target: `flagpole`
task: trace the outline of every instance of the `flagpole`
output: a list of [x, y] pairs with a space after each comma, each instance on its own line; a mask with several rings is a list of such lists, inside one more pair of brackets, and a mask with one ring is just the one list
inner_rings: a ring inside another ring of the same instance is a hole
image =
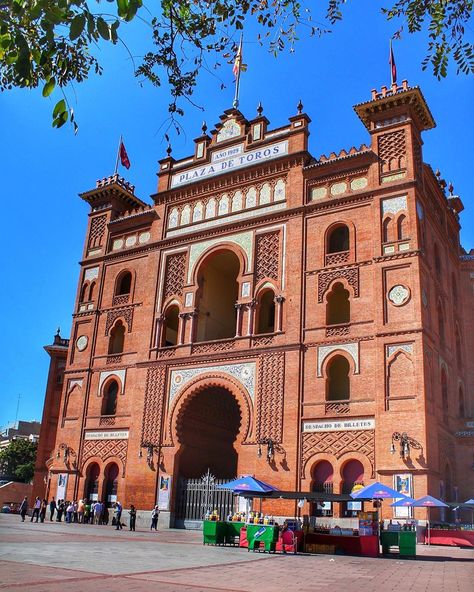
[[120, 136], [117, 152], [115, 167], [114, 174], [117, 174], [118, 170], [119, 157], [120, 151], [120, 147], [122, 143], [122, 133]]
[[241, 35], [238, 52], [239, 58], [238, 71], [236, 79], [236, 83], [235, 94], [233, 102], [233, 106], [236, 110], [239, 105], [239, 98], [240, 82], [240, 78], [242, 66], [242, 50], [243, 32]]

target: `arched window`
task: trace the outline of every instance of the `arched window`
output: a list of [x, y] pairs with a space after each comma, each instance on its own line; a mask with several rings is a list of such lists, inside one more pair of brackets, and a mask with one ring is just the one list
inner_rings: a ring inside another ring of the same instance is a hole
[[119, 354], [123, 352], [124, 347], [125, 327], [120, 319], [114, 326], [110, 332], [108, 354]]
[[117, 402], [119, 386], [116, 380], [113, 380], [108, 383], [105, 390], [102, 405], [101, 415], [105, 415], [110, 416], [116, 415], [117, 407]]
[[383, 221], [382, 227], [383, 235], [383, 241], [384, 243], [388, 242], [392, 242], [393, 238], [392, 233], [392, 228], [393, 226], [391, 217], [386, 217]]
[[345, 225], [339, 225], [332, 229], [330, 233], [328, 238], [327, 249], [327, 253], [329, 254], [341, 252], [349, 250], [349, 228]]
[[435, 270], [439, 276], [440, 273], [441, 275], [441, 261], [438, 246], [436, 242], [434, 245], [434, 260]]
[[460, 384], [459, 389], [459, 417], [462, 418], [466, 417], [465, 413], [465, 409], [464, 394], [462, 386]]
[[349, 376], [350, 370], [350, 365], [347, 359], [341, 355], [336, 355], [329, 361], [327, 369], [327, 376], [326, 399], [330, 401], [346, 400], [350, 398], [350, 380]]
[[342, 283], [336, 282], [327, 297], [326, 318], [326, 324], [329, 325], [349, 323], [350, 321], [350, 308], [349, 291], [345, 289]]
[[176, 346], [178, 342], [179, 314], [179, 309], [177, 305], [171, 305], [166, 309], [164, 322], [163, 333], [162, 346]]
[[399, 216], [397, 223], [397, 232], [398, 240], [403, 240], [408, 238], [409, 237], [408, 226], [408, 221], [407, 217], [403, 214]]
[[[314, 465], [311, 474], [312, 478], [311, 491], [316, 492], [333, 494], [333, 482], [334, 470], [332, 464], [326, 460], [321, 460]], [[332, 516], [333, 514], [332, 503], [328, 503], [326, 502], [323, 507], [320, 503], [313, 503], [311, 514], [314, 516]]]
[[86, 300], [88, 292], [89, 285], [90, 284], [86, 283], [82, 286], [80, 296], [80, 302], [86, 302]]
[[[354, 491], [355, 486], [364, 486], [364, 468], [361, 462], [356, 459], [352, 459], [345, 463], [342, 469], [342, 493], [349, 494]], [[349, 502], [343, 502], [342, 507], [342, 516], [357, 516], [357, 513], [362, 510], [362, 506], [357, 506], [352, 503], [349, 507]]]
[[462, 354], [461, 339], [458, 326], [457, 328], [456, 326], [455, 336], [456, 352], [456, 358], [458, 367], [459, 369], [462, 365]]
[[93, 282], [90, 285], [89, 291], [89, 295], [88, 299], [90, 303], [91, 302], [94, 300], [94, 295], [96, 284], [97, 283]]
[[117, 501], [118, 485], [119, 469], [116, 463], [110, 463], [106, 468], [104, 472], [104, 486], [103, 488], [104, 496], [107, 507], [111, 508], [116, 501]]
[[91, 463], [88, 467], [86, 473], [86, 477], [84, 493], [84, 499], [91, 501], [98, 501], [99, 481], [100, 469], [98, 463]]
[[129, 272], [125, 272], [119, 277], [116, 288], [116, 295], [125, 295], [130, 294], [131, 290], [132, 278], [132, 274]]
[[270, 289], [263, 291], [259, 297], [258, 304], [257, 313], [256, 334], [274, 333], [275, 329], [275, 311], [274, 292]]
[[443, 416], [446, 422], [449, 412], [448, 404], [449, 406], [448, 397], [448, 384], [446, 371], [444, 367], [442, 367], [441, 372], [441, 390], [442, 400], [441, 402], [442, 406]]
[[440, 341], [442, 345], [444, 345], [445, 339], [445, 335], [444, 316], [443, 309], [441, 303], [442, 302], [438, 302], [437, 312], [438, 318], [438, 329]]
[[212, 254], [201, 263], [197, 276], [197, 281], [199, 288], [197, 295], [198, 316], [195, 337], [196, 342], [224, 339], [234, 337], [236, 333], [236, 310], [235, 305], [237, 301], [239, 287], [237, 279], [240, 271], [240, 261], [238, 257], [233, 251], [226, 249]]

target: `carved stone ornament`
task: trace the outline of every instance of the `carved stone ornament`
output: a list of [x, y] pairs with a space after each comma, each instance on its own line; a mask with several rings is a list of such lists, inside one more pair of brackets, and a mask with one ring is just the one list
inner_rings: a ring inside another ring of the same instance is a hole
[[400, 285], [395, 285], [390, 289], [388, 293], [388, 297], [391, 302], [394, 306], [401, 306], [405, 304], [409, 300], [410, 294], [410, 290], [406, 286]]
[[82, 352], [83, 351], [87, 348], [88, 342], [88, 337], [84, 335], [80, 335], [76, 342], [76, 346], [78, 350], [78, 351]]
[[221, 142], [241, 135], [241, 126], [233, 119], [228, 119], [223, 125], [217, 136], [216, 142]]

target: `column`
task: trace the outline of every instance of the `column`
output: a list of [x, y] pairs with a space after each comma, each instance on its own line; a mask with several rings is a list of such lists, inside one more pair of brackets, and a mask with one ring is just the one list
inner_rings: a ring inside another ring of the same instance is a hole
[[162, 337], [163, 323], [165, 318], [163, 314], [160, 314], [156, 319], [156, 326], [155, 347], [160, 348], [162, 345]]
[[180, 320], [178, 332], [178, 345], [183, 345], [184, 341], [186, 318], [188, 315], [188, 313], [182, 313], [179, 313], [179, 318]]
[[248, 312], [248, 320], [247, 335], [251, 337], [254, 333], [254, 323], [255, 309], [257, 304], [257, 300], [252, 300], [245, 306], [247, 306]]
[[275, 331], [277, 332], [281, 332], [282, 330], [282, 306], [284, 299], [285, 298], [281, 295], [277, 295], [274, 299], [275, 304], [276, 308], [275, 313], [276, 324]]
[[242, 331], [242, 318], [243, 306], [245, 306], [241, 303], [237, 302], [236, 301], [235, 306], [237, 312], [236, 319], [236, 328], [235, 337], [241, 337]]
[[197, 317], [198, 317], [198, 310], [195, 308], [192, 312], [188, 313], [188, 315], [190, 319], [190, 328], [189, 341], [191, 344], [194, 340], [195, 325]]

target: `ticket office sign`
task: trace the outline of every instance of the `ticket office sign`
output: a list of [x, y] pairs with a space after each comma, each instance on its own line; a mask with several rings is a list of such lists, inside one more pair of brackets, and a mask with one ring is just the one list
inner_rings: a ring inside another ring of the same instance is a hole
[[303, 422], [303, 432], [326, 432], [349, 431], [371, 430], [375, 429], [375, 419], [371, 418], [355, 418], [357, 419], [332, 421], [307, 421]]

